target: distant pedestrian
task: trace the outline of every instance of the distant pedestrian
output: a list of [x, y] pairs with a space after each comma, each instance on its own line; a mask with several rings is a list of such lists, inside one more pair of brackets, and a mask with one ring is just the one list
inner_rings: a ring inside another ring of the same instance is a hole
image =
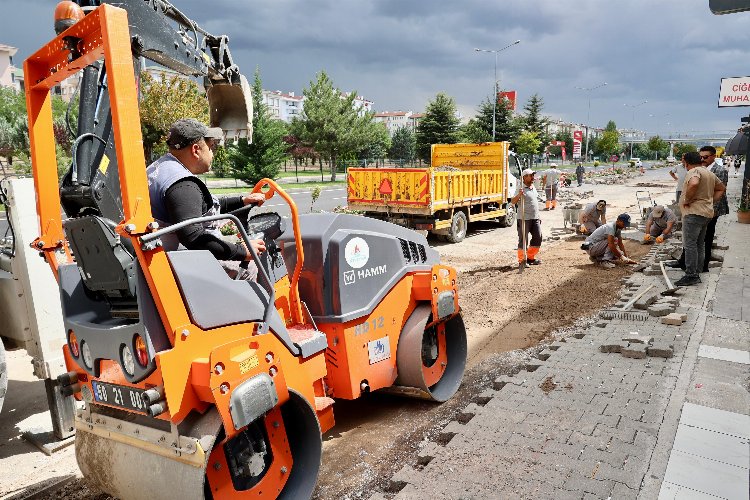
[[737, 177], [740, 169], [741, 168], [742, 158], [741, 156], [737, 156], [735, 159], [734, 163], [735, 173], [735, 177]]
[[606, 218], [606, 206], [607, 204], [605, 200], [599, 200], [599, 202], [587, 204], [581, 211], [579, 215], [580, 232], [591, 234], [602, 225], [607, 223]]
[[611, 268], [615, 266], [614, 262], [627, 263], [633, 262], [629, 257], [625, 248], [621, 234], [621, 230], [630, 226], [630, 216], [625, 213], [618, 215], [616, 221], [602, 225], [593, 232], [586, 240], [582, 247], [586, 250], [592, 262], [600, 263], [604, 267]]
[[666, 239], [671, 237], [673, 233], [673, 227], [677, 220], [677, 218], [673, 211], [667, 207], [660, 205], [656, 205], [650, 212], [646, 222], [644, 241], [650, 241], [655, 238], [656, 243], [661, 243]]
[[[526, 168], [522, 173], [522, 182], [517, 193], [510, 201], [514, 204], [518, 204], [519, 200], [521, 201], [521, 208], [518, 212], [517, 228], [518, 232], [518, 260], [520, 265], [524, 264], [535, 265], [541, 264], [541, 262], [537, 257], [542, 241], [541, 223], [537, 201], [538, 193], [534, 185], [534, 179], [535, 171]], [[530, 242], [528, 239], [529, 233], [531, 236]]]
[[562, 173], [557, 167], [558, 167], [556, 163], [551, 163], [550, 168], [545, 171], [542, 178], [542, 183], [544, 186], [546, 198], [545, 206], [545, 210], [555, 210], [557, 203], [556, 199], [560, 177]]
[[583, 164], [580, 160], [576, 167], [576, 172], [578, 187], [582, 186], [584, 177], [585, 171]]
[[687, 172], [685, 164], [684, 154], [679, 163], [672, 168], [669, 172], [670, 176], [677, 181], [676, 188], [676, 192], [675, 203], [678, 203], [681, 195], [682, 185], [683, 185], [685, 176]]
[[725, 187], [717, 176], [701, 165], [702, 157], [696, 152], [688, 152], [684, 157], [688, 172], [685, 178], [680, 203], [683, 222], [682, 228], [683, 234], [683, 251], [685, 259], [685, 275], [674, 283], [677, 286], [689, 286], [702, 283], [698, 273], [702, 270], [705, 259], [705, 243], [707, 226], [714, 214], [714, 203], [720, 200], [725, 191]]

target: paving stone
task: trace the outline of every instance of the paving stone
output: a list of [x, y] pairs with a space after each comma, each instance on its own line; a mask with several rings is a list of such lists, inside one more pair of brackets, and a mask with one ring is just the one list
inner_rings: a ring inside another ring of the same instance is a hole
[[622, 341], [625, 342], [634, 343], [649, 344], [653, 343], [654, 339], [652, 336], [646, 335], [642, 335], [637, 332], [630, 332], [630, 333], [622, 337]]
[[665, 358], [669, 358], [673, 357], [674, 353], [674, 345], [662, 342], [657, 342], [652, 345], [648, 346], [647, 351], [648, 356]]
[[592, 473], [587, 471], [583, 473], [588, 477], [581, 476], [575, 473], [567, 480], [563, 487], [569, 490], [576, 490], [596, 495], [602, 498], [607, 498], [611, 496], [611, 493], [614, 487], [615, 482], [610, 480], [602, 480], [590, 479], [588, 476]]
[[629, 343], [625, 341], [619, 341], [603, 344], [601, 344], [599, 348], [600, 352], [607, 353], [619, 353], [623, 348], [627, 348], [629, 345]]
[[648, 306], [652, 304], [658, 300], [658, 295], [654, 294], [647, 293], [636, 301], [633, 306], [636, 309], [643, 310], [647, 310]]
[[664, 324], [677, 326], [681, 326], [683, 322], [683, 314], [677, 313], [671, 313], [667, 315], [662, 317], [661, 318], [661, 323]]
[[622, 356], [629, 358], [642, 359], [647, 356], [647, 344], [639, 343], [635, 343], [628, 346], [628, 347], [621, 350]]
[[662, 303], [660, 304], [654, 304], [648, 307], [648, 311], [651, 316], [659, 317], [667, 315], [671, 313], [675, 310], [675, 306], [668, 304]]

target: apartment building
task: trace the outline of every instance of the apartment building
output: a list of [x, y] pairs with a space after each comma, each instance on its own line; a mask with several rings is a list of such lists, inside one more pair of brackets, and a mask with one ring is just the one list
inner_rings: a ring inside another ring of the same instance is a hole
[[301, 117], [303, 108], [304, 96], [295, 95], [295, 92], [284, 93], [278, 90], [274, 91], [263, 90], [263, 102], [268, 108], [270, 115], [274, 118], [289, 123], [296, 117]]
[[383, 111], [374, 114], [374, 121], [384, 124], [390, 135], [393, 136], [397, 129], [404, 127], [409, 127], [413, 131], [415, 131], [418, 124], [423, 115], [422, 113], [415, 113], [411, 111]]
[[[7, 87], [11, 87], [17, 90], [21, 90], [23, 79], [21, 78], [20, 83], [17, 79], [18, 74], [19, 76], [19, 69], [14, 66], [13, 58], [19, 49], [5, 44], [0, 44], [0, 86]], [[23, 75], [21, 70], [20, 75]]]

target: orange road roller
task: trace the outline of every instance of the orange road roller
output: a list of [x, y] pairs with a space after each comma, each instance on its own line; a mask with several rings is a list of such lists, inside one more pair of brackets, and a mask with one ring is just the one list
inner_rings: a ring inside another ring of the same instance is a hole
[[[292, 215], [286, 218], [272, 212], [215, 214], [160, 228], [151, 215], [131, 44], [145, 39], [131, 36], [127, 10], [104, 4], [61, 28], [60, 35], [25, 61], [27, 110], [41, 235], [32, 244], [48, 262], [59, 284], [67, 344], [64, 351], [68, 372], [57, 379], [62, 393], [76, 398], [76, 458], [85, 477], [103, 491], [122, 499], [255, 498], [306, 498], [313, 493], [321, 460], [322, 434], [334, 426], [334, 399], [352, 399], [386, 388], [437, 401], [447, 401], [459, 388], [466, 362], [466, 335], [460, 312], [455, 270], [442, 264], [423, 236], [390, 223], [344, 214], [299, 214], [291, 197], [270, 179], [259, 182], [253, 190], [286, 200]], [[257, 281], [232, 280], [208, 250], [165, 250], [164, 240], [186, 224], [233, 220], [248, 249], [250, 234], [265, 241], [267, 251], [252, 256], [258, 268]], [[80, 70], [95, 106], [81, 105], [73, 164], [59, 182], [49, 89]]]

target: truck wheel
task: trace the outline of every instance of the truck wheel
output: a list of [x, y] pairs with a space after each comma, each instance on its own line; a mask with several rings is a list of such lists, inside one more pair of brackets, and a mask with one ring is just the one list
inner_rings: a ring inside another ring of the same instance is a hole
[[498, 219], [499, 222], [502, 227], [511, 227], [514, 223], [516, 219], [516, 212], [515, 208], [512, 204], [508, 204], [506, 208], [506, 212], [505, 216]]
[[4, 345], [3, 344], [2, 339], [0, 339], [0, 411], [2, 410], [4, 399], [6, 394], [8, 381], [7, 368]]
[[456, 211], [453, 216], [448, 236], [448, 242], [455, 243], [461, 242], [465, 238], [467, 230], [468, 222], [466, 215], [463, 211]]

